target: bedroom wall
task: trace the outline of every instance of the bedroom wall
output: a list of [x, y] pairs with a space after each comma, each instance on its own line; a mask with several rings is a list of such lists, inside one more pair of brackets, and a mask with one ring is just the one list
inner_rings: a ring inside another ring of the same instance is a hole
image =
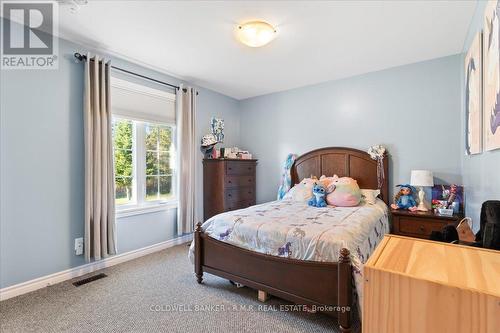
[[[68, 41], [60, 40], [59, 70], [27, 70], [1, 71], [0, 88], [0, 145], [0, 180], [1, 186], [0, 209], [0, 289], [9, 286], [84, 264], [83, 256], [74, 256], [74, 238], [82, 237], [84, 232], [83, 217], [83, 118], [82, 114], [83, 88], [83, 64], [74, 62], [73, 53], [77, 51], [84, 52], [84, 48]], [[176, 219], [176, 209], [117, 219], [118, 251], [122, 253], [171, 239], [177, 236]], [[238, 104], [236, 100], [206, 89], [200, 89], [197, 114], [198, 124], [197, 133], [198, 139], [209, 130], [209, 120], [212, 115], [224, 118], [226, 122], [226, 145], [236, 145], [239, 141], [239, 119]], [[179, 80], [137, 65], [112, 57], [115, 65], [169, 82], [179, 84]], [[198, 156], [197, 171], [198, 182], [202, 179], [201, 152]], [[202, 200], [197, 200], [200, 204], [197, 209], [202, 217]], [[202, 198], [201, 185], [197, 192], [197, 197]]]
[[[465, 153], [465, 104], [462, 105], [461, 142], [461, 149], [460, 153], [462, 165], [463, 182], [466, 194], [465, 202], [467, 215], [473, 218], [473, 228], [476, 232], [479, 228], [480, 211], [482, 203], [487, 200], [500, 200], [500, 175], [499, 171], [500, 161], [500, 149], [493, 151], [484, 152], [480, 154], [467, 156]], [[482, 31], [484, 24], [484, 14], [487, 2], [479, 1], [466, 38], [463, 51], [465, 54], [469, 48], [477, 32]], [[462, 94], [462, 103], [466, 100]], [[461, 65], [462, 75], [463, 77], [463, 66]], [[465, 60], [462, 57], [461, 63]], [[461, 89], [463, 94], [464, 88]]]
[[380, 143], [386, 146], [390, 153], [390, 188], [396, 184], [409, 181], [410, 169], [433, 169], [437, 181], [461, 183], [460, 134], [457, 129], [461, 127], [460, 100], [460, 73], [461, 55], [446, 57], [371, 73], [354, 77], [252, 98], [240, 101], [241, 117], [241, 143], [259, 159], [257, 171], [257, 202], [263, 202], [275, 199], [279, 183], [282, 162], [289, 152], [301, 154], [316, 148], [331, 146], [345, 146], [366, 150], [369, 146]]

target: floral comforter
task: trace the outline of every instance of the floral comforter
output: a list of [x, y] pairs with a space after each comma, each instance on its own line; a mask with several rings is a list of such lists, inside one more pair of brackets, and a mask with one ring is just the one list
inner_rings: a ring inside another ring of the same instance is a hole
[[[363, 265], [367, 260], [385, 234], [389, 232], [388, 211], [387, 206], [380, 199], [373, 205], [365, 204], [355, 207], [328, 207], [322, 208], [310, 207], [305, 203], [288, 200], [282, 200], [262, 204], [243, 209], [220, 214], [213, 217], [205, 222], [202, 227], [205, 233], [214, 238], [242, 248], [271, 255], [303, 260], [330, 262], [337, 262], [340, 249], [344, 247], [350, 250], [353, 264], [353, 276], [359, 300], [358, 304], [362, 305], [362, 285], [363, 281], [362, 272]], [[193, 262], [194, 241], [189, 252], [190, 258]]]

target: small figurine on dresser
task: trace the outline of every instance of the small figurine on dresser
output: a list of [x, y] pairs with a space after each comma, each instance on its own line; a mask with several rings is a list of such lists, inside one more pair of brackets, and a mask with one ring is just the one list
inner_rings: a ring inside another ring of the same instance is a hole
[[216, 138], [213, 134], [207, 134], [202, 137], [200, 151], [204, 154], [204, 158], [207, 159], [211, 159], [213, 154], [214, 148], [215, 146], [218, 142]]
[[398, 193], [394, 196], [394, 202], [391, 206], [392, 209], [400, 209], [409, 210], [413, 212], [417, 210], [417, 204], [414, 198], [414, 194], [415, 190], [414, 187], [408, 184], [404, 184], [396, 186], [400, 188]]
[[202, 137], [200, 150], [204, 154], [204, 158], [207, 159], [217, 158], [217, 154], [214, 148], [217, 143], [222, 143], [224, 139], [224, 132], [223, 134], [224, 126], [224, 120], [213, 117], [211, 119], [211, 133], [207, 134]]

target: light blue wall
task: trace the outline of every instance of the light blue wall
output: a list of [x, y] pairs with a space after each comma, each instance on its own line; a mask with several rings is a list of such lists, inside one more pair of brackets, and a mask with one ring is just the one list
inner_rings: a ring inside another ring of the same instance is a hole
[[[473, 226], [475, 230], [479, 230], [479, 223], [480, 211], [482, 203], [487, 200], [500, 200], [500, 150], [491, 151], [476, 155], [466, 156], [465, 151], [465, 108], [463, 103], [462, 112], [461, 143], [461, 154], [463, 181], [466, 192], [466, 209], [467, 215], [472, 217], [474, 224]], [[476, 33], [483, 29], [484, 21], [484, 13], [487, 3], [486, 1], [479, 1], [477, 5], [475, 14], [471, 23], [464, 47], [464, 53], [466, 53], [471, 44]], [[463, 78], [463, 66], [461, 66], [462, 73]], [[466, 100], [463, 95], [462, 101]]]
[[301, 154], [316, 148], [331, 146], [345, 146], [365, 150], [371, 145], [384, 144], [390, 152], [390, 186], [408, 181], [412, 169], [432, 169], [439, 181], [461, 183], [460, 166], [460, 127], [461, 121], [460, 106], [460, 56], [456, 55], [349, 78], [248, 99], [240, 101], [241, 117], [241, 145], [254, 153], [259, 160], [257, 172], [257, 202], [274, 200], [279, 183], [280, 167], [288, 152]]
[[117, 218], [117, 247], [118, 253], [124, 253], [175, 238], [177, 234], [177, 228], [176, 221], [177, 209], [173, 208], [168, 210], [126, 217]]
[[[83, 86], [83, 64], [75, 63], [73, 56], [74, 51], [85, 51], [82, 47], [60, 39], [60, 61], [58, 70], [21, 70], [0, 72], [0, 111], [1, 121], [0, 142], [1, 146], [0, 171], [1, 194], [0, 203], [0, 289], [5, 287], [84, 264], [83, 256], [74, 256], [74, 238], [82, 237], [84, 232], [83, 219], [83, 120], [82, 116]], [[121, 253], [171, 239], [177, 236], [175, 214], [174, 210], [123, 218], [117, 220], [118, 249]], [[224, 118], [226, 122], [226, 143], [234, 146], [239, 140], [239, 124], [238, 101], [206, 89], [200, 89], [197, 116], [199, 126], [197, 132], [198, 139], [209, 130], [208, 120], [212, 115]], [[113, 57], [113, 64], [178, 85], [179, 80], [146, 68], [141, 67]], [[197, 180], [201, 181], [201, 152], [198, 156]], [[201, 184], [196, 197], [201, 198]], [[201, 200], [197, 210], [202, 213]]]
[[[0, 234], [0, 286], [4, 287], [82, 264], [84, 259], [73, 254], [73, 239], [83, 235], [83, 173], [82, 84], [77, 84], [83, 80], [81, 67], [66, 58], [60, 58], [60, 70], [29, 70], [1, 71], [0, 87], [1, 111], [1, 207]], [[61, 42], [61, 52], [69, 53], [68, 46]]]

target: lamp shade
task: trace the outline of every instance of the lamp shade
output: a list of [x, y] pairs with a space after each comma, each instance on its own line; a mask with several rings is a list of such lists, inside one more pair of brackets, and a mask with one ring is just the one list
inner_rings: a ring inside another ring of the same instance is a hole
[[433, 174], [432, 171], [424, 170], [412, 170], [411, 173], [411, 182], [410, 182], [412, 186], [434, 186], [433, 178]]

